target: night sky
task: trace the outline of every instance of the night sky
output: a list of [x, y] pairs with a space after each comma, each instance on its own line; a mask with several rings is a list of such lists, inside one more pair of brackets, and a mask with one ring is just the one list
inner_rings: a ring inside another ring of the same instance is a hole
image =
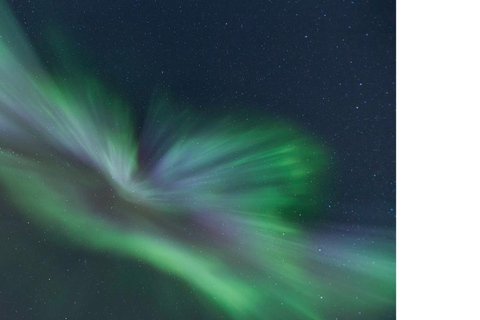
[[[33, 43], [40, 47], [45, 41], [45, 30], [54, 25], [67, 36], [81, 53], [90, 57], [90, 66], [97, 75], [117, 87], [140, 114], [147, 107], [154, 91], [167, 92], [181, 102], [212, 113], [246, 109], [258, 110], [267, 115], [292, 120], [332, 149], [334, 188], [326, 215], [330, 219], [362, 224], [394, 225], [395, 221], [395, 1], [258, 1], [252, 2], [200, 1], [108, 1], [12, 1], [11, 4]], [[51, 51], [39, 50], [47, 64], [52, 58]]]
[[[288, 122], [322, 145], [328, 152], [328, 165], [319, 188], [323, 198], [317, 202], [315, 218], [296, 218], [313, 229], [325, 224], [343, 225], [346, 229], [367, 228], [391, 229], [395, 227], [395, 95], [395, 1], [219, 1], [215, 0], [201, 1], [70, 1], [9, 1], [9, 5], [46, 68], [55, 73], [60, 64], [78, 63], [125, 99], [136, 116], [135, 128], [140, 131], [153, 95], [166, 96], [180, 108], [190, 108], [205, 122], [213, 116], [235, 115], [248, 122], [251, 116]], [[165, 319], [161, 316], [189, 306], [191, 310], [183, 309], [181, 319], [207, 318], [208, 311], [198, 311], [203, 302], [190, 286], [183, 286], [181, 281], [156, 274], [148, 266], [107, 254], [90, 253], [82, 249], [68, 250], [55, 244], [54, 230], [39, 231], [25, 221], [9, 218], [3, 229], [27, 231], [33, 240], [28, 244], [24, 242], [15, 248], [3, 246], [0, 250], [12, 255], [12, 266], [3, 266], [3, 275], [10, 274], [4, 287], [23, 286], [27, 294], [21, 295], [22, 290], [7, 292], [0, 286], [0, 310], [7, 305], [7, 319], [43, 319], [58, 302], [45, 298], [57, 284], [47, 284], [33, 288], [31, 283], [50, 270], [52, 274], [51, 282], [61, 283], [68, 280], [69, 285], [84, 288], [80, 290], [65, 290], [63, 299], [74, 302], [78, 297], [74, 292], [83, 292], [82, 309], [95, 310], [93, 319], [136, 319]], [[161, 278], [165, 286], [156, 289], [168, 293], [170, 301], [157, 308], [151, 284]], [[13, 272], [18, 263], [31, 279]], [[61, 35], [60, 41], [52, 46], [51, 33]], [[48, 319], [63, 319], [58, 312], [52, 311]], [[394, 318], [396, 313], [392, 310], [378, 319]], [[75, 279], [75, 275], [88, 275], [87, 280]], [[23, 307], [34, 304], [33, 310]], [[74, 316], [67, 319], [88, 319]], [[362, 232], [358, 237], [369, 237]], [[229, 319], [228, 315], [215, 315]]]

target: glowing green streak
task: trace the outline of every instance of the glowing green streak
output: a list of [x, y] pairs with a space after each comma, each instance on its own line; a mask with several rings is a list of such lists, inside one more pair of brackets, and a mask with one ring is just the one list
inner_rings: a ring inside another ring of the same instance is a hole
[[[220, 264], [204, 258], [199, 254], [180, 245], [163, 241], [157, 237], [131, 232], [111, 225], [95, 218], [94, 213], [89, 213], [80, 200], [74, 198], [75, 192], [71, 187], [62, 183], [58, 186], [62, 191], [51, 189], [44, 181], [42, 177], [33, 172], [15, 169], [6, 170], [5, 155], [0, 158], [2, 179], [10, 190], [10, 195], [24, 212], [32, 212], [31, 218], [36, 219], [40, 223], [50, 227], [53, 222], [59, 230], [63, 230], [75, 243], [101, 250], [107, 250], [119, 253], [126, 256], [143, 260], [162, 270], [167, 270], [207, 291], [213, 297], [230, 308], [240, 311], [248, 308], [250, 300], [255, 298], [255, 291], [248, 288], [238, 280], [228, 278]], [[16, 159], [6, 159], [19, 163]]]

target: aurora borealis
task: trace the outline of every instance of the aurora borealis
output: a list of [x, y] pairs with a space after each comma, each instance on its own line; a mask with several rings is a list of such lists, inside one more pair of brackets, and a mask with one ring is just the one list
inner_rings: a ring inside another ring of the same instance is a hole
[[[200, 312], [175, 314], [171, 309], [160, 313], [159, 319], [193, 319], [197, 318], [252, 319], [375, 319], [395, 306], [395, 260], [393, 231], [372, 228], [364, 235], [366, 229], [336, 224], [314, 229], [296, 220], [299, 215], [316, 216], [326, 173], [331, 161], [328, 148], [291, 123], [272, 119], [260, 113], [247, 120], [235, 114], [200, 116], [193, 110], [177, 107], [166, 98], [154, 99], [140, 130], [135, 114], [125, 101], [94, 76], [82, 71], [73, 75], [51, 75], [45, 68], [5, 4], [0, 1], [0, 183], [2, 195], [1, 206], [5, 217], [11, 213], [40, 232], [54, 233], [50, 241], [69, 250], [81, 250], [101, 255], [111, 255], [121, 260], [138, 262], [160, 277], [152, 286], [162, 288], [161, 277], [168, 277], [193, 290]], [[159, 310], [170, 300], [168, 293], [160, 290], [151, 293]], [[0, 267], [10, 271], [9, 260], [5, 258]], [[180, 301], [180, 309], [188, 310], [189, 301]], [[3, 242], [1, 250], [9, 253], [8, 242]]]

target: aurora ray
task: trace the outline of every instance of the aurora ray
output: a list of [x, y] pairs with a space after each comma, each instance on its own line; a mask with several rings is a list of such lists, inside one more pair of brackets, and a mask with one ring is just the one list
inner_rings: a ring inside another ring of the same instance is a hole
[[291, 220], [299, 212], [315, 212], [317, 176], [327, 167], [327, 153], [319, 144], [288, 124], [264, 120], [246, 121], [234, 116], [204, 123], [188, 110], [178, 111], [164, 99], [154, 104], [139, 136], [135, 135], [135, 121], [126, 104], [119, 98], [111, 94], [94, 77], [82, 76], [78, 81], [49, 76], [4, 4], [0, 3], [0, 182], [7, 195], [5, 200], [40, 228], [54, 228], [73, 244], [93, 251], [114, 253], [127, 259], [137, 259], [153, 267], [157, 272], [170, 274], [198, 289], [206, 300], [233, 319], [326, 319], [332, 317], [331, 305], [342, 305], [343, 315], [355, 314], [360, 306], [366, 315], [394, 306], [395, 286], [395, 257], [391, 255], [393, 243], [391, 236], [370, 231], [372, 241], [364, 246], [361, 255], [352, 252], [349, 244], [354, 235], [338, 239], [331, 230], [312, 232]]

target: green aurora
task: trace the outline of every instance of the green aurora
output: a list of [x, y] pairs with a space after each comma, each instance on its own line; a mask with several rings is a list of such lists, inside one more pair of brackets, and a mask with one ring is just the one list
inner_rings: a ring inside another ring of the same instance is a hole
[[[104, 254], [108, 253], [129, 260], [140, 261], [159, 274], [176, 279], [192, 288], [214, 318], [216, 314], [233, 319], [339, 319], [360, 314], [371, 320], [395, 305], [395, 259], [393, 234], [384, 235], [372, 230], [370, 239], [359, 248], [351, 247], [353, 236], [340, 237], [329, 229], [313, 231], [294, 220], [300, 214], [315, 215], [322, 175], [328, 166], [328, 152], [305, 134], [288, 124], [261, 119], [250, 121], [233, 116], [206, 121], [201, 120], [192, 112], [173, 108], [166, 99], [153, 104], [140, 135], [135, 134], [135, 121], [128, 106], [91, 77], [82, 76], [72, 79], [50, 76], [45, 70], [5, 4], [0, 2], [0, 183], [4, 194], [4, 208], [12, 208], [39, 230], [55, 230], [57, 244]], [[160, 310], [167, 299], [164, 293], [153, 292]], [[171, 313], [162, 315], [167, 319], [192, 317]]]

